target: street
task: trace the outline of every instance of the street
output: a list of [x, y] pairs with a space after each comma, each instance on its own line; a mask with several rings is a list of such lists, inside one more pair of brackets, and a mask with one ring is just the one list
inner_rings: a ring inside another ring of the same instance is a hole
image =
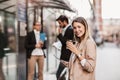
[[[120, 48], [116, 47], [116, 45], [112, 43], [105, 43], [104, 46], [97, 47], [97, 56], [96, 73], [96, 80], [120, 80], [120, 61], [119, 63], [120, 59]], [[56, 76], [55, 75], [59, 62], [60, 61], [53, 56], [56, 55], [58, 57], [60, 56], [60, 52], [56, 50], [52, 47], [51, 49], [50, 47], [48, 62], [48, 66], [47, 63], [47, 59], [45, 59], [44, 74], [44, 80], [56, 80]], [[16, 76], [17, 74], [16, 74], [17, 72], [14, 71], [16, 71], [15, 56], [11, 56], [10, 58], [9, 56], [8, 65], [9, 63], [8, 67], [9, 73], [7, 73], [6, 65], [6, 61], [4, 61], [4, 67], [3, 67], [6, 78], [6, 80], [16, 80]], [[26, 69], [25, 60], [25, 55], [21, 54], [21, 56], [19, 56], [18, 60], [20, 64], [17, 64], [20, 66], [18, 66], [18, 76], [17, 76], [18, 80], [26, 80], [26, 72], [24, 71], [26, 71], [25, 67]], [[55, 54], [56, 52], [58, 54]], [[4, 60], [6, 60], [5, 58]], [[14, 65], [13, 63], [14, 61]], [[11, 73], [12, 71], [12, 75]]]
[[[96, 72], [96, 80], [120, 80], [120, 68], [119, 70], [120, 66], [120, 48], [116, 47], [116, 45], [112, 43], [105, 43], [104, 46], [98, 47], [97, 50], [97, 57]], [[45, 80], [56, 80], [55, 76], [56, 75], [51, 72], [45, 72], [44, 79]], [[52, 65], [48, 64], [51, 66], [56, 65], [54, 64], [50, 64]], [[54, 58], [49, 58], [52, 59]], [[54, 70], [53, 71], [54, 73]]]

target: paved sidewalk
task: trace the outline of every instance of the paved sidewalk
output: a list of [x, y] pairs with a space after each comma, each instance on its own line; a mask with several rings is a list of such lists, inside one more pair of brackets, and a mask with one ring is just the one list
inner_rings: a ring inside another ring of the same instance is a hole
[[[98, 47], [97, 50], [97, 58], [96, 75], [96, 80], [120, 80], [120, 68], [119, 70], [120, 66], [120, 48], [116, 47], [116, 45], [112, 43], [105, 43], [104, 46]], [[16, 67], [16, 58], [15, 56], [17, 55], [9, 55], [8, 62], [9, 60], [9, 67], [8, 65], [9, 71], [10, 72], [7, 72], [6, 61], [4, 61], [4, 67], [3, 67], [6, 78], [7, 76], [6, 80], [26, 80], [26, 71], [25, 54], [20, 54], [20, 55], [17, 60], [19, 61], [18, 68]], [[60, 56], [60, 52], [54, 49], [55, 48], [50, 48], [49, 55], [47, 59], [46, 57], [45, 61], [44, 72], [44, 80], [56, 80], [56, 76], [55, 75], [59, 62], [59, 60], [54, 57], [55, 54], [58, 58]], [[48, 58], [48, 64], [47, 65], [47, 60]], [[3, 59], [6, 60], [6, 58]], [[17, 75], [18, 73], [18, 77]], [[17, 70], [18, 69], [18, 72]]]
[[56, 80], [56, 78], [55, 74], [45, 72], [44, 76], [44, 80]]
[[[97, 50], [97, 59], [96, 74], [96, 80], [120, 80], [120, 68], [119, 70], [120, 66], [120, 61], [119, 63], [120, 59], [120, 48], [116, 47], [116, 45], [112, 43], [105, 43], [104, 46], [98, 47]], [[56, 80], [55, 74], [53, 74], [45, 72], [44, 79], [45, 80]], [[50, 63], [49, 65], [50, 67], [55, 66], [52, 64], [51, 65], [51, 61], [53, 61], [52, 63], [55, 63], [54, 62], [53, 54], [52, 54], [48, 56], [50, 56]], [[55, 70], [57, 68], [56, 66]], [[53, 68], [49, 69], [51, 70]]]

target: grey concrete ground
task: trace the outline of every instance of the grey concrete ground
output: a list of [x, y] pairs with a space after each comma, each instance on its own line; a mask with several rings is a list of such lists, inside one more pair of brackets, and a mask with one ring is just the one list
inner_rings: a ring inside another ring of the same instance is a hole
[[[96, 80], [120, 80], [120, 68], [119, 70], [120, 66], [120, 48], [117, 48], [115, 44], [111, 43], [105, 43], [105, 45], [97, 48], [97, 59], [96, 74]], [[47, 60], [46, 58], [45, 60], [44, 75], [44, 80], [56, 80], [55, 76], [55, 72], [56, 72], [59, 61], [58, 59], [57, 61], [53, 55], [55, 54], [56, 55], [55, 53], [57, 53], [58, 58], [60, 54], [60, 52], [59, 51], [55, 51], [55, 49], [54, 48], [50, 48], [49, 51], [50, 51], [49, 54], [48, 59], [49, 63], [48, 66], [46, 62]], [[5, 75], [7, 76], [6, 80], [16, 80], [16, 70], [15, 61], [15, 57], [14, 55], [10, 57], [9, 60], [10, 63], [8, 64], [12, 64], [9, 67], [9, 71], [7, 75], [6, 66], [5, 67], [6, 63], [5, 58], [4, 60], [4, 67], [3, 67]], [[25, 68], [24, 70], [25, 66], [25, 60], [22, 59], [26, 59], [25, 58], [24, 54], [20, 59], [21, 60], [21, 64], [18, 64], [22, 66], [20, 67], [18, 67], [21, 74], [17, 76], [21, 77], [23, 78], [17, 80], [25, 80]], [[48, 67], [48, 72], [46, 68]]]
[[104, 48], [98, 48], [97, 59], [96, 74], [96, 80], [120, 80], [120, 48], [117, 48], [114, 44], [108, 43], [106, 43]]
[[[112, 43], [105, 43], [104, 46], [101, 46], [97, 48], [97, 58], [96, 73], [96, 80], [120, 80], [120, 68], [119, 70], [120, 66], [120, 48], [116, 47], [116, 45]], [[45, 78], [43, 79], [48, 80], [56, 80], [55, 75], [53, 74], [47, 73], [46, 75], [45, 73]]]
[[17, 67], [15, 66], [17, 66], [16, 59], [16, 54], [14, 53], [10, 53], [6, 54], [6, 55], [3, 60], [3, 70], [5, 77], [6, 80], [16, 80], [17, 76], [17, 72], [15, 71], [17, 71]]

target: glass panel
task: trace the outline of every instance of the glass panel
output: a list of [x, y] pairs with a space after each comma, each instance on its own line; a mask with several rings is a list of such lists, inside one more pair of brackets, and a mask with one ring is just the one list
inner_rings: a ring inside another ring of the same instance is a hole
[[[17, 69], [16, 71], [17, 67], [16, 60], [16, 55], [17, 51], [16, 48], [17, 50], [16, 45], [16, 36], [15, 31], [16, 33], [15, 28], [15, 15], [10, 13], [5, 13], [7, 12], [0, 11], [0, 15], [1, 21], [0, 19], [1, 30], [6, 37], [7, 45], [4, 49], [4, 50], [5, 51], [0, 54], [4, 53], [5, 55], [3, 58], [0, 58], [0, 65], [1, 71], [0, 69], [1, 73], [0, 71], [0, 78], [2, 75], [2, 79], [0, 80], [4, 80], [3, 77], [4, 75], [5, 80], [16, 80], [16, 76], [17, 72], [16, 73]], [[1, 42], [0, 45], [5, 43], [5, 40]], [[3, 71], [3, 75], [2, 73]], [[1, 54], [0, 56], [1, 57]]]

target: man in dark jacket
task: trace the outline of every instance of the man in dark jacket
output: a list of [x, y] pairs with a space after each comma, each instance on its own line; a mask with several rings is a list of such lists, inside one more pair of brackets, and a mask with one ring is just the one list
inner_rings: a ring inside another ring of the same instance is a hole
[[33, 31], [29, 32], [26, 37], [25, 44], [26, 51], [27, 55], [28, 65], [28, 78], [27, 76], [28, 79], [26, 80], [33, 80], [35, 66], [37, 62], [38, 65], [38, 80], [43, 80], [43, 75], [44, 61], [44, 56], [45, 58], [44, 53], [42, 49], [44, 43], [40, 38], [40, 34], [42, 33], [40, 33], [42, 25], [41, 27], [40, 23], [36, 22], [33, 27], [34, 28]]
[[4, 55], [5, 57], [5, 53], [4, 49], [7, 45], [7, 38], [6, 38], [4, 33], [2, 33], [1, 28], [0, 26], [0, 80], [5, 80], [2, 68], [3, 60]]
[[[62, 44], [61, 53], [60, 60], [63, 60], [68, 62], [71, 54], [71, 51], [67, 49], [66, 48], [66, 41], [69, 40], [73, 40], [73, 30], [71, 26], [70, 24], [69, 26], [69, 23], [68, 18], [64, 15], [59, 16], [56, 20], [57, 22], [58, 20], [59, 25], [58, 34], [57, 32], [57, 37], [60, 41]], [[58, 69], [56, 74], [57, 80], [63, 80], [64, 79], [65, 80], [65, 76], [64, 75], [62, 79], [60, 79], [60, 76], [62, 72], [65, 68], [65, 66], [62, 66], [64, 65], [60, 62]]]

